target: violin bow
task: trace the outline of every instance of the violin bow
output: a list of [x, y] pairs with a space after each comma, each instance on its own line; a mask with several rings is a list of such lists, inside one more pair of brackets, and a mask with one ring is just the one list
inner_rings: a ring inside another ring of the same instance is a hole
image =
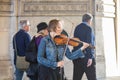
[[[69, 38], [68, 39], [63, 53], [63, 62], [65, 58], [66, 49], [67, 51], [68, 43], [70, 38]], [[59, 80], [62, 80], [64, 78], [66, 80], [67, 80], [65, 73], [64, 72], [64, 76], [62, 73], [63, 69], [62, 71], [63, 68], [60, 68], [61, 77], [60, 78], [62, 79]], [[72, 35], [72, 34], [74, 23], [72, 23], [72, 27], [70, 32], [70, 36], [69, 35], [68, 33], [68, 37], [69, 37]], [[71, 21], [70, 20], [70, 22], [71, 22]]]
[[72, 27], [70, 33], [70, 35], [68, 35], [68, 38], [65, 49], [64, 48], [63, 59], [64, 60], [66, 50], [68, 46], [68, 43], [70, 38], [69, 38], [72, 34], [74, 23], [71, 21], [67, 19], [69, 21], [72, 23]]

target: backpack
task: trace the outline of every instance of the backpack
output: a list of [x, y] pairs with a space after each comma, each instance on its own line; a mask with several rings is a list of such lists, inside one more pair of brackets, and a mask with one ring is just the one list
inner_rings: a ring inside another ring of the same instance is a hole
[[25, 60], [29, 62], [36, 63], [37, 63], [37, 51], [38, 49], [35, 41], [36, 39], [34, 35], [32, 39], [30, 42], [27, 47], [25, 56]]

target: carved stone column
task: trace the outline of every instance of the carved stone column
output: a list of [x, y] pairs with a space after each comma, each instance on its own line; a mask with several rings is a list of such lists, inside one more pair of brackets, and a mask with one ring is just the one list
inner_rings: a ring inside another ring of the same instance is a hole
[[117, 36], [116, 34], [117, 46], [117, 61], [118, 67], [117, 65], [118, 69], [118, 73], [120, 77], [120, 0], [115, 0], [116, 2], [116, 8], [117, 6], [116, 12], [117, 10], [116, 15], [117, 15], [116, 18], [116, 32]]
[[[109, 3], [108, 0], [96, 0], [96, 14], [95, 12], [96, 18], [95, 22], [96, 26], [95, 30], [96, 32], [96, 42], [97, 47], [96, 51], [97, 51], [96, 53], [98, 54], [98, 58], [100, 57], [100, 61], [99, 59], [97, 59], [101, 62], [101, 59], [103, 59], [101, 64], [98, 66], [105, 65], [100, 69], [104, 70], [105, 77], [106, 76], [115, 76], [117, 74], [117, 70], [115, 69], [117, 69], [116, 58], [116, 50], [115, 35], [114, 29], [115, 21], [114, 23], [115, 11], [115, 3], [113, 1], [115, 0], [109, 0]], [[100, 68], [99, 66], [98, 68]]]
[[106, 74], [105, 69], [106, 71], [105, 66], [105, 61], [104, 50], [104, 46], [103, 33], [102, 24], [103, 10], [103, 4], [102, 0], [96, 0], [95, 3], [95, 23], [94, 21], [95, 25], [95, 33], [96, 47], [96, 61], [97, 75], [98, 80], [99, 79], [104, 78]]
[[0, 80], [12, 80], [13, 78], [13, 74], [12, 61], [10, 57], [11, 56], [10, 49], [11, 40], [10, 39], [10, 33], [9, 35], [11, 27], [10, 24], [11, 26], [11, 17], [10, 17], [11, 15], [14, 11], [14, 5], [13, 1], [9, 0], [0, 0], [0, 40], [1, 38], [0, 43], [0, 51], [1, 49], [0, 54]]

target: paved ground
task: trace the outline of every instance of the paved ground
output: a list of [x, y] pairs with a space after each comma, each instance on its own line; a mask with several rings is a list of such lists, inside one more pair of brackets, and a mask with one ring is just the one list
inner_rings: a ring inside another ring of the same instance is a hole
[[[120, 80], [120, 75], [119, 77], [114, 77], [104, 78], [96, 79], [99, 80]], [[26, 76], [23, 80], [29, 80]], [[69, 78], [68, 80], [73, 80]], [[81, 79], [84, 80], [88, 80], [86, 79]]]
[[[67, 76], [68, 80], [72, 80], [73, 67], [72, 62], [72, 61], [65, 59], [66, 63], [65, 61], [65, 68], [64, 66], [65, 70], [65, 75]], [[120, 80], [120, 76], [116, 77], [112, 77], [106, 78], [97, 78], [97, 80]], [[84, 77], [83, 75], [83, 79], [81, 80], [87, 80], [85, 75]]]
[[[69, 60], [65, 58], [65, 62], [66, 60], [64, 68], [65, 70], [65, 76], [69, 79], [67, 80], [72, 80], [72, 74], [73, 76], [72, 72], [73, 74], [73, 68], [72, 61]], [[120, 80], [120, 75], [119, 77], [115, 77], [103, 78], [97, 78], [97, 80]], [[87, 80], [85, 75], [82, 80]], [[29, 79], [25, 77], [23, 80], [29, 80]]]

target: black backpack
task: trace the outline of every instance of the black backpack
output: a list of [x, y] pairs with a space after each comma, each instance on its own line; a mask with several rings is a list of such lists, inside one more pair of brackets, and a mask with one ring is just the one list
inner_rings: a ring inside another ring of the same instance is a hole
[[36, 39], [34, 35], [28, 46], [27, 47], [25, 56], [25, 60], [29, 62], [36, 63], [37, 63], [37, 50], [38, 50], [35, 40]]

